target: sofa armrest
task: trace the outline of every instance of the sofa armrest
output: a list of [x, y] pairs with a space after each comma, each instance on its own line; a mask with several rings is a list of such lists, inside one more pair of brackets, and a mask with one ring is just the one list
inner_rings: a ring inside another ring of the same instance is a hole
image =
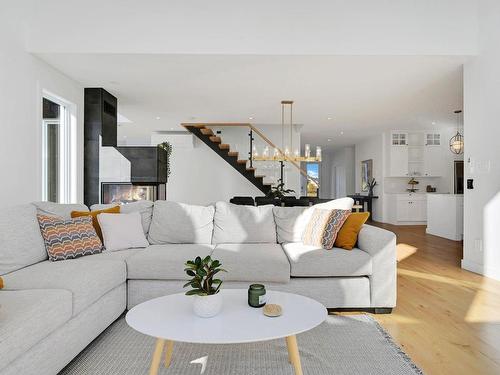
[[394, 307], [396, 303], [397, 272], [396, 249], [396, 235], [392, 232], [383, 229], [368, 225], [364, 225], [360, 231], [358, 237], [358, 248], [368, 253], [372, 258], [372, 274], [370, 277], [371, 303], [371, 307]]

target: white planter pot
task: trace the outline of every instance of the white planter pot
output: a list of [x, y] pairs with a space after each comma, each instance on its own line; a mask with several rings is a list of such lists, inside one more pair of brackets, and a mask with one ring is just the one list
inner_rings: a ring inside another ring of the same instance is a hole
[[216, 293], [218, 294], [207, 296], [194, 296], [193, 306], [193, 310], [196, 315], [203, 318], [208, 318], [212, 317], [216, 315], [221, 311], [222, 307], [222, 297], [221, 293]]

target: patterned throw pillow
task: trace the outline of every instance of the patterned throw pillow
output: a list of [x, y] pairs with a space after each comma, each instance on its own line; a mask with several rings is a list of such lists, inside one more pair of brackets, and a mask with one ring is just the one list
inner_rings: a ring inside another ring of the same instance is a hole
[[349, 215], [351, 211], [347, 210], [341, 210], [335, 209], [331, 210], [325, 209], [315, 209], [305, 229], [303, 237], [303, 243], [306, 245], [320, 246], [326, 249], [332, 249], [338, 232]]
[[97, 254], [102, 252], [102, 244], [92, 224], [92, 218], [87, 216], [70, 219], [65, 219], [57, 217], [41, 215], [37, 215], [42, 235], [49, 258], [49, 260], [54, 261], [72, 259], [87, 255]]
[[324, 229], [322, 240], [322, 247], [328, 250], [332, 249], [338, 234], [344, 223], [349, 216], [351, 212], [348, 210], [339, 210], [333, 209]]

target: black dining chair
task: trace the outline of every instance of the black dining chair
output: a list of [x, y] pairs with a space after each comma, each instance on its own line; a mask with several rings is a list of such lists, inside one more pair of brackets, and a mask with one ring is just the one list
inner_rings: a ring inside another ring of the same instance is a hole
[[230, 199], [230, 203], [238, 205], [244, 205], [255, 206], [255, 202], [253, 198], [254, 197], [244, 196], [236, 196]]

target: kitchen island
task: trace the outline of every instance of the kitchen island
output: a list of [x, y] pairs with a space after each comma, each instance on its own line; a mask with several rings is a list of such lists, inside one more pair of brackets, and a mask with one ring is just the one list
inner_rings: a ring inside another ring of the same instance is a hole
[[461, 241], [463, 238], [463, 194], [427, 193], [427, 226], [426, 233], [456, 241]]

